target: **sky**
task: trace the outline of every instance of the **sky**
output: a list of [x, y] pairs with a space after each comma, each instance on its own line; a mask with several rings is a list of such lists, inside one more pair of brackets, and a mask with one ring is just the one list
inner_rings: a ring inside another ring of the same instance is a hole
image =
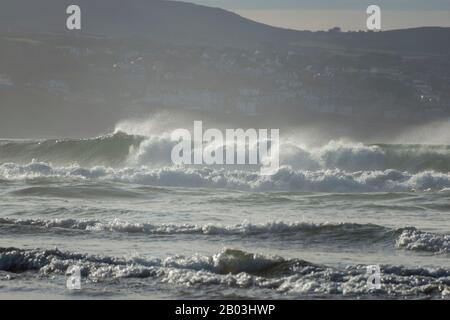
[[382, 16], [382, 30], [427, 26], [441, 26], [450, 27], [450, 0], [182, 0], [189, 2], [227, 9], [253, 20], [280, 27], [304, 30], [326, 30], [333, 27], [338, 26], [345, 30], [362, 30], [366, 28], [366, 8], [372, 4], [380, 5]]

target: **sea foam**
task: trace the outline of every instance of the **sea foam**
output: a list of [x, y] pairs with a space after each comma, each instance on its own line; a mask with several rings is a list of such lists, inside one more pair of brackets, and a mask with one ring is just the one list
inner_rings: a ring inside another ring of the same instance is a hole
[[[224, 249], [214, 255], [170, 256], [163, 259], [127, 258], [88, 255], [80, 253], [66, 252], [55, 249], [51, 250], [39, 249], [25, 250], [14, 248], [0, 248], [0, 270], [9, 272], [34, 271], [38, 273], [37, 277], [64, 275], [75, 265], [79, 266], [84, 279], [95, 282], [131, 278], [149, 278], [181, 288], [185, 287], [194, 288], [214, 287], [268, 290], [281, 295], [320, 295], [324, 294], [337, 296], [370, 295], [375, 294], [392, 297], [439, 297], [448, 295], [450, 269], [408, 268], [402, 266], [382, 265], [383, 287], [375, 292], [367, 286], [366, 265], [350, 265], [344, 268], [334, 268], [297, 259], [286, 259], [275, 256], [269, 256], [232, 249]], [[10, 281], [15, 281], [12, 276]]]
[[56, 167], [46, 163], [33, 162], [25, 165], [10, 163], [0, 165], [0, 178], [6, 180], [18, 180], [44, 177], [61, 179], [74, 178], [127, 183], [155, 186], [178, 187], [215, 188], [233, 189], [247, 191], [261, 191], [265, 192], [278, 191], [309, 192], [394, 192], [425, 191], [429, 190], [440, 191], [450, 187], [450, 174], [428, 171], [415, 174], [391, 169], [383, 170], [349, 172], [337, 169], [311, 171], [305, 170], [296, 170], [290, 167], [282, 167], [270, 176], [263, 176], [255, 172], [244, 170], [231, 170], [209, 168], [177, 167], [166, 167], [155, 169], [144, 166], [140, 167], [130, 167], [119, 169], [101, 166], [86, 168], [75, 165], [64, 167]]

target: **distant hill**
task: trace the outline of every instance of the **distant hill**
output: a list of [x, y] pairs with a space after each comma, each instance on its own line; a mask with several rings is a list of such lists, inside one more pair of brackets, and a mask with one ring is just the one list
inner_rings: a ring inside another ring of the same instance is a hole
[[297, 36], [295, 32], [272, 27], [243, 18], [238, 15], [219, 8], [213, 8], [182, 2], [158, 0], [42, 0], [35, 1], [24, 0], [0, 0], [0, 31], [49, 33], [56, 34], [67, 34], [66, 23], [66, 8], [71, 4], [78, 4], [82, 10], [82, 34], [127, 38], [136, 37], [181, 44], [204, 45], [236, 46], [251, 45], [267, 41], [286, 41], [291, 37]]
[[423, 28], [378, 32], [359, 32], [341, 33], [297, 31], [277, 28], [255, 22], [223, 9], [207, 7], [184, 2], [156, 0], [0, 0], [0, 32], [28, 32], [62, 34], [67, 34], [65, 10], [69, 4], [78, 4], [82, 9], [82, 34], [126, 38], [141, 38], [178, 44], [239, 47], [250, 46], [257, 46], [261, 44], [284, 45], [291, 43], [300, 44], [305, 41], [309, 46], [331, 44], [347, 48], [405, 52], [420, 52], [446, 54], [450, 53], [450, 28]]
[[[450, 54], [450, 28], [434, 27], [423, 27], [398, 30], [393, 30], [381, 32], [345, 33], [343, 39], [347, 46], [361, 49], [394, 51], [402, 53], [421, 53]], [[330, 41], [338, 42], [340, 38], [336, 38]]]

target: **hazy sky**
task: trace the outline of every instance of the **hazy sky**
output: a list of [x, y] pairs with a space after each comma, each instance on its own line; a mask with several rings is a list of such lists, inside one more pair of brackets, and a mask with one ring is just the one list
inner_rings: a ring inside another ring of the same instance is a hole
[[424, 26], [443, 26], [450, 27], [450, 0], [183, 0], [190, 2], [227, 9], [249, 18], [272, 25], [296, 29], [322, 30], [337, 26], [347, 30], [354, 30], [365, 29], [366, 14], [365, 10], [369, 4], [378, 4], [382, 10], [382, 29], [391, 29]]

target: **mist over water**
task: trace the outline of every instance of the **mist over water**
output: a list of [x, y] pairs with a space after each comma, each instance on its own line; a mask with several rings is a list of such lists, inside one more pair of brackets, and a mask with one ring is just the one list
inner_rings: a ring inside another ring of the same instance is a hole
[[431, 144], [446, 145], [450, 145], [450, 120], [442, 121], [436, 121], [428, 124], [422, 125], [406, 130], [395, 137], [393, 141], [396, 143], [411, 144]]

